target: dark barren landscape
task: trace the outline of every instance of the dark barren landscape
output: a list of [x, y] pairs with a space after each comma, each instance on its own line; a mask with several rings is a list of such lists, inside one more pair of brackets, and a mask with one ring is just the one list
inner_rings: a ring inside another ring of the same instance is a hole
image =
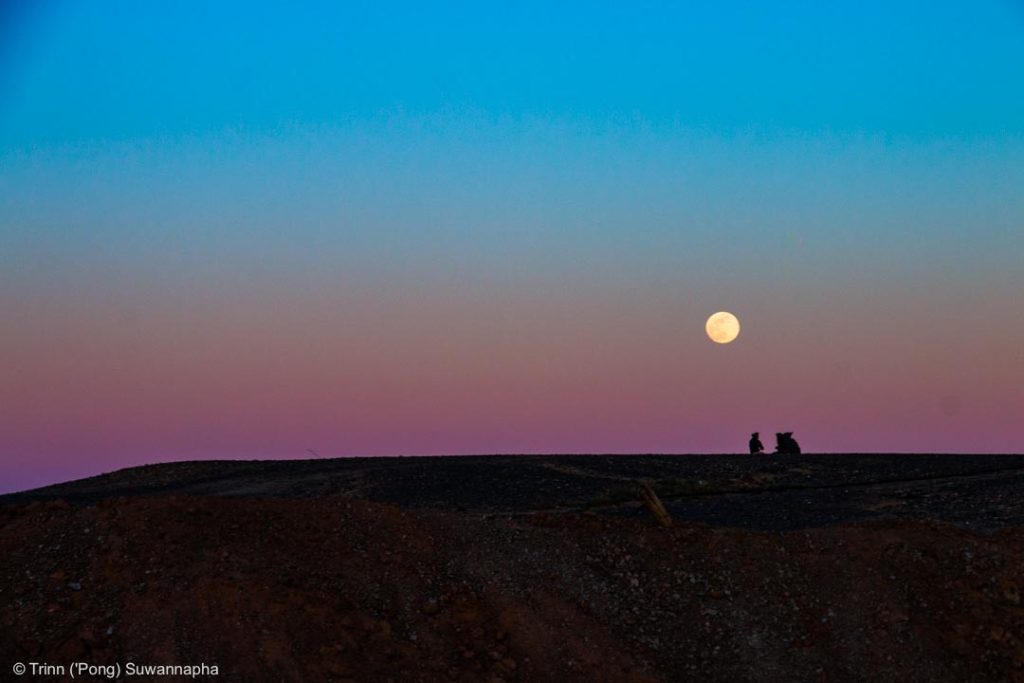
[[[74, 662], [216, 663], [223, 681], [1024, 681], [1024, 496], [1024, 456], [937, 455], [513, 456], [185, 462], [140, 467], [0, 498], [0, 661]], [[637, 493], [642, 481], [651, 486], [673, 520], [661, 526]]]

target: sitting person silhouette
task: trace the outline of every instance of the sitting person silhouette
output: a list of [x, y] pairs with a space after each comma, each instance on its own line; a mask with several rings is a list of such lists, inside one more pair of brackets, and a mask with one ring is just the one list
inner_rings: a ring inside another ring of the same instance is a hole
[[787, 432], [783, 434], [785, 435], [787, 441], [789, 449], [789, 453], [794, 454], [801, 454], [801, 449], [797, 441], [793, 437], [791, 432]]
[[799, 445], [796, 440], [792, 437], [792, 432], [787, 432], [783, 433], [776, 433], [776, 441], [777, 443], [775, 453], [780, 454], [800, 454], [801, 450]]
[[756, 454], [760, 453], [764, 451], [764, 447], [762, 443], [759, 438], [759, 432], [754, 432], [751, 436], [749, 443], [749, 449], [751, 454]]

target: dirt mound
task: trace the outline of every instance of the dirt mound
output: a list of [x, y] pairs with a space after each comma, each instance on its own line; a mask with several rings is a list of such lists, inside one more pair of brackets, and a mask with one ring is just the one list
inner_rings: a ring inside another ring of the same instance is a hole
[[0, 507], [0, 597], [8, 607], [0, 616], [0, 662], [72, 663], [217, 664], [221, 680], [273, 681], [681, 681], [918, 681], [1024, 680], [1024, 608], [1020, 605], [1024, 536], [1015, 528], [984, 536], [929, 522], [882, 522], [779, 533], [677, 523], [665, 530], [642, 518], [609, 518], [583, 514], [533, 515], [450, 513], [333, 497], [315, 499], [186, 497], [119, 498], [79, 507], [59, 501]]

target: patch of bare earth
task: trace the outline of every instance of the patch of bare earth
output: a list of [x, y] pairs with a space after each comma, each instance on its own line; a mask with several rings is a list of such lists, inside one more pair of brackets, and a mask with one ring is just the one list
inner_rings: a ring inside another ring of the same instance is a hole
[[490, 515], [414, 510], [338, 497], [307, 500], [198, 497], [116, 498], [83, 508], [51, 501], [0, 508], [0, 661], [129, 662], [219, 665], [221, 681], [1024, 681], [1024, 608], [1021, 603], [1024, 538], [1018, 528], [981, 536], [928, 522], [882, 522], [782, 533], [727, 529], [680, 523], [662, 529], [648, 519], [619, 519], [582, 515]]

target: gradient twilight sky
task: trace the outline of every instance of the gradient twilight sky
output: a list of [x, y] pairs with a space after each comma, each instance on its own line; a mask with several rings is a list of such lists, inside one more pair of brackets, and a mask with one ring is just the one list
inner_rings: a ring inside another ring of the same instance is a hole
[[[532, 452], [734, 452], [744, 450], [749, 431], [793, 430], [808, 451], [1020, 451], [1024, 411], [1024, 4], [1018, 2], [452, 3], [441, 9], [418, 3], [156, 3], [67, 1], [3, 3], [0, 25], [0, 490], [8, 491], [147, 462], [198, 458], [307, 457], [306, 447], [325, 455]], [[738, 341], [723, 347], [706, 339], [703, 321], [715, 310], [732, 310], [744, 326]]]

